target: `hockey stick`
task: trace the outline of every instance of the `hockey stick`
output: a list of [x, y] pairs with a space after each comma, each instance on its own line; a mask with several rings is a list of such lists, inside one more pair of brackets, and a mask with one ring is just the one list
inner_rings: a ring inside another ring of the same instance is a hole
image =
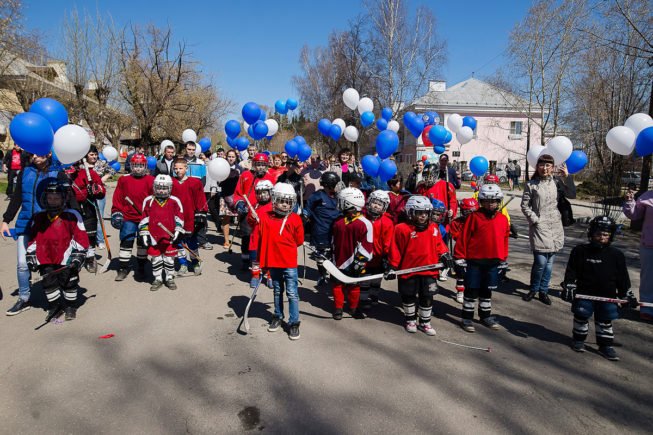
[[[189, 248], [187, 244], [184, 242], [180, 242], [181, 246], [186, 250], [188, 251], [192, 258], [197, 260], [200, 264], [202, 262], [201, 257], [200, 259], [199, 254]], [[171, 241], [174, 240], [174, 234], [166, 227], [160, 222], [156, 223], [162, 230], [168, 234], [171, 239]]]
[[32, 285], [44, 280], [45, 279], [58, 274], [67, 270], [71, 268], [70, 264], [65, 266], [61, 267], [41, 276], [35, 280], [31, 280], [30, 283]]
[[257, 291], [262, 281], [262, 279], [260, 279], [253, 290], [248, 302], [247, 306], [246, 306], [243, 318], [243, 323], [246, 331], [248, 334], [250, 328], [248, 319], [249, 313], [250, 308], [257, 294]]
[[[57, 309], [57, 310], [47, 315], [45, 321], [41, 324], [35, 328], [35, 330], [39, 330], [43, 327], [50, 323], [53, 319], [58, 319], [64, 311], [63, 307], [60, 303]], [[60, 321], [56, 323], [61, 323], [61, 321]]]
[[136, 214], [142, 215], [142, 211], [138, 209], [133, 201], [128, 197], [130, 196], [125, 196], [125, 199], [130, 206], [138, 213]]
[[[109, 267], [112, 260], [112, 255], [111, 250], [106, 231], [104, 224], [103, 217], [100, 212], [97, 201], [93, 200], [91, 202], [95, 209], [97, 217], [101, 227], [105, 244], [107, 251], [107, 259], [100, 269], [100, 273], [104, 273], [107, 272]], [[88, 183], [92, 182], [90, 171], [85, 157], [83, 161]]]
[[487, 352], [491, 352], [491, 347], [481, 347], [466, 345], [453, 342], [441, 339], [438, 340], [440, 341], [449, 344], [461, 347], [470, 349], [479, 350]]
[[240, 220], [239, 218], [238, 223], [234, 231], [231, 236], [231, 240], [229, 244], [228, 253], [231, 254], [232, 252], [232, 248], [235, 235], [238, 231], [240, 227], [241, 223], [241, 218]]
[[[578, 299], [594, 301], [621, 304], [626, 304], [630, 301], [621, 299], [601, 297], [581, 294], [576, 294], [574, 298]], [[653, 307], [653, 303], [647, 302], [638, 302], [638, 305], [644, 307]]]
[[[304, 190], [304, 183], [302, 178], [300, 181], [300, 206], [301, 210], [299, 210], [299, 214], [301, 218], [304, 208], [304, 202], [303, 198]], [[306, 249], [303, 243], [302, 247], [303, 255], [303, 275], [302, 279], [305, 280], [306, 278]]]
[[255, 210], [255, 209], [252, 205], [247, 196], [243, 196], [244, 199], [247, 204], [247, 205], [251, 211], [252, 215], [258, 224], [259, 221], [260, 222], [259, 216], [258, 215]]

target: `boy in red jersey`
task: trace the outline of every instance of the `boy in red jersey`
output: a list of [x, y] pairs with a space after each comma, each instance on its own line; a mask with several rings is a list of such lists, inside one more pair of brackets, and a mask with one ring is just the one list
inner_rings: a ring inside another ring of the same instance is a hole
[[288, 323], [290, 340], [296, 340], [300, 338], [299, 327], [299, 304], [297, 262], [297, 248], [304, 243], [304, 234], [303, 223], [299, 215], [292, 212], [297, 200], [297, 196], [292, 185], [285, 183], [277, 183], [272, 190], [272, 210], [263, 211], [259, 214], [260, 220], [256, 228], [260, 267], [270, 271], [274, 293], [275, 314], [268, 328], [268, 332], [274, 332], [280, 328], [284, 319], [283, 304], [283, 292], [287, 293], [290, 317]]
[[257, 227], [262, 215], [271, 210], [272, 210], [271, 195], [273, 187], [272, 183], [268, 180], [263, 180], [255, 185], [255, 191], [257, 202], [248, 212], [247, 219], [248, 224], [252, 230], [249, 247], [249, 258], [252, 259], [251, 268], [251, 273], [250, 288], [255, 288], [258, 284], [261, 278], [261, 269], [257, 260], [258, 242], [258, 236]]
[[465, 286], [462, 313], [462, 328], [468, 332], [474, 332], [473, 319], [477, 297], [479, 301], [479, 318], [484, 325], [493, 330], [499, 329], [499, 324], [491, 313], [491, 301], [492, 291], [498, 287], [499, 280], [498, 269], [501, 262], [505, 262], [508, 256], [509, 246], [509, 225], [505, 215], [498, 212], [503, 196], [501, 189], [496, 184], [484, 184], [479, 191], [480, 210], [469, 215], [463, 227], [462, 232], [455, 247], [455, 258], [466, 259]]
[[387, 211], [388, 216], [395, 225], [405, 220], [405, 205], [409, 196], [403, 189], [403, 182], [401, 176], [396, 176], [386, 182], [390, 190], [388, 193], [390, 201]]
[[[433, 264], [440, 262], [450, 264], [451, 260], [446, 246], [441, 237], [437, 224], [431, 222], [430, 215], [432, 208], [432, 204], [429, 198], [419, 195], [412, 195], [406, 203], [406, 211], [410, 222], [398, 224], [395, 228], [393, 244], [390, 255], [389, 268], [385, 275], [386, 279], [393, 279], [397, 277], [394, 271]], [[435, 329], [431, 325], [433, 295], [438, 292], [437, 280], [439, 273], [437, 269], [423, 271], [401, 275], [398, 285], [405, 317], [405, 328], [408, 333], [415, 333], [418, 329], [430, 336], [436, 335]], [[419, 313], [419, 325], [416, 321]], [[417, 302], [419, 308], [417, 313], [416, 307]]]
[[453, 218], [457, 215], [457, 209], [456, 190], [454, 184], [443, 179], [438, 180], [439, 172], [433, 164], [427, 177], [426, 190], [422, 194], [430, 199], [437, 199], [444, 203], [447, 211], [447, 215], [443, 223], [446, 225], [450, 223]]
[[181, 201], [171, 194], [173, 186], [173, 182], [170, 176], [161, 174], [155, 178], [153, 185], [154, 195], [146, 198], [143, 204], [143, 218], [139, 226], [139, 235], [143, 245], [148, 248], [148, 255], [151, 256], [153, 274], [155, 279], [150, 288], [151, 291], [157, 291], [163, 284], [163, 269], [166, 273], [165, 284], [171, 291], [177, 289], [174, 279], [175, 274], [174, 267], [174, 259], [177, 254], [176, 244], [184, 237], [184, 213]]
[[[453, 220], [450, 226], [450, 236], [452, 237], [453, 241], [457, 243], [458, 239], [462, 233], [463, 226], [468, 216], [479, 209], [479, 205], [476, 199], [472, 198], [466, 198], [460, 201], [460, 205], [461, 215]], [[456, 280], [456, 301], [461, 304], [464, 302], [464, 288], [465, 290], [464, 280], [466, 268], [466, 262], [464, 258], [458, 258], [454, 257]]]

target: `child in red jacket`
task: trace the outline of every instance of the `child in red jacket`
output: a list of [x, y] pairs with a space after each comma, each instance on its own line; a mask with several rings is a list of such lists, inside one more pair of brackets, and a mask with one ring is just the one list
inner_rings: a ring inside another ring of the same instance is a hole
[[465, 282], [464, 299], [462, 311], [462, 328], [468, 332], [474, 332], [473, 319], [477, 297], [479, 299], [479, 318], [483, 324], [493, 330], [499, 329], [499, 324], [491, 313], [491, 302], [492, 290], [496, 289], [499, 283], [498, 266], [507, 259], [509, 248], [508, 238], [510, 233], [508, 221], [504, 215], [498, 212], [503, 196], [500, 187], [494, 184], [486, 184], [481, 187], [479, 194], [480, 210], [469, 215], [463, 227], [462, 232], [455, 247], [455, 258], [466, 260], [467, 268], [465, 275]]
[[[406, 211], [409, 219], [409, 223], [401, 223], [395, 227], [394, 240], [390, 255], [389, 268], [385, 275], [385, 279], [396, 279], [395, 269], [401, 270], [443, 262], [450, 264], [451, 260], [446, 246], [442, 239], [437, 224], [430, 221], [430, 214], [432, 210], [432, 203], [428, 198], [420, 195], [412, 195], [406, 203]], [[437, 293], [437, 279], [440, 272], [436, 269], [400, 275], [398, 287], [401, 296], [405, 319], [405, 328], [407, 332], [414, 333], [419, 329], [429, 336], [435, 335], [436, 331], [431, 325], [433, 295]], [[419, 326], [417, 322], [416, 303], [419, 303]]]
[[251, 273], [250, 288], [255, 288], [258, 284], [261, 278], [261, 269], [257, 260], [258, 242], [258, 238], [257, 227], [260, 220], [260, 216], [271, 210], [272, 210], [271, 193], [273, 186], [269, 180], [263, 180], [255, 185], [255, 193], [257, 202], [248, 211], [247, 218], [247, 222], [252, 230], [252, 233], [249, 242], [249, 257], [252, 261], [251, 266]]
[[[394, 224], [388, 216], [386, 212], [390, 202], [390, 198], [388, 192], [381, 190], [376, 190], [371, 192], [367, 200], [365, 215], [372, 223], [373, 229], [373, 255], [372, 259], [366, 266], [366, 273], [371, 275], [383, 273], [392, 244], [394, 233]], [[363, 308], [367, 309], [370, 305], [374, 305], [378, 304], [378, 297], [382, 279], [371, 281], [365, 281], [361, 283], [361, 287], [360, 300]]]
[[288, 322], [289, 338], [294, 341], [300, 338], [299, 304], [297, 262], [297, 248], [304, 243], [304, 234], [303, 223], [299, 215], [292, 212], [297, 200], [297, 195], [292, 185], [285, 183], [277, 183], [272, 190], [272, 211], [266, 211], [259, 214], [260, 220], [256, 228], [260, 267], [265, 270], [269, 270], [274, 291], [274, 297], [275, 311], [274, 316], [268, 327], [268, 332], [274, 332], [280, 328], [284, 319], [283, 304], [283, 291], [287, 293], [290, 317]]
[[[466, 198], [460, 201], [460, 205], [461, 215], [453, 220], [450, 226], [450, 236], [456, 244], [461, 235], [464, 224], [470, 214], [478, 210], [479, 205], [476, 199], [472, 198]], [[461, 304], [464, 302], [464, 291], [465, 289], [464, 280], [466, 269], [466, 262], [464, 258], [456, 258], [454, 254], [454, 268], [456, 276], [456, 301]]]

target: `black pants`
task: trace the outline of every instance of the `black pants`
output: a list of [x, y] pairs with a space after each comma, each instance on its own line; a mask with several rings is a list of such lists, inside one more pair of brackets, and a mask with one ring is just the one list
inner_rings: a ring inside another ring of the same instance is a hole
[[417, 275], [406, 279], [399, 279], [398, 287], [401, 297], [406, 321], [416, 321], [418, 313], [416, 309], [416, 304], [419, 303], [419, 322], [423, 324], [431, 322], [433, 295], [437, 293], [437, 282], [436, 278], [429, 276], [421, 276]]
[[6, 194], [9, 196], [13, 195], [15, 188], [16, 181], [20, 170], [15, 170], [9, 169], [7, 174], [8, 178], [8, 183], [6, 191]]

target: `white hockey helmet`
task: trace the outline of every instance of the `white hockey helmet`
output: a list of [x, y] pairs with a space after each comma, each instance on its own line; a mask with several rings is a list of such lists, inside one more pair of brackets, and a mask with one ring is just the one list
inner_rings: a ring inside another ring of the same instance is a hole
[[279, 182], [281, 183], [276, 183], [272, 189], [271, 194], [275, 213], [282, 215], [288, 215], [292, 212], [297, 200], [297, 195], [292, 185], [287, 183]]
[[260, 203], [269, 203], [271, 196], [271, 192], [273, 188], [272, 182], [268, 180], [262, 180], [257, 183], [254, 188], [257, 200]]
[[484, 184], [480, 189], [478, 197], [479, 201], [484, 200], [502, 200], [504, 196], [502, 190], [498, 185], [494, 184]]
[[417, 211], [426, 211], [430, 213], [433, 209], [433, 206], [431, 202], [427, 197], [420, 195], [412, 195], [407, 201], [405, 207], [406, 212], [410, 218]]
[[344, 212], [353, 210], [357, 211], [361, 211], [365, 205], [365, 198], [363, 194], [359, 189], [351, 187], [346, 187], [339, 191], [337, 196], [338, 202], [338, 209]]
[[172, 179], [169, 175], [160, 174], [156, 176], [156, 177], [153, 183], [153, 187], [154, 195], [157, 199], [165, 199], [170, 197], [172, 189], [173, 184]]
[[[372, 216], [376, 217], [381, 215], [385, 213], [390, 203], [390, 198], [387, 192], [383, 190], [375, 190], [369, 194], [367, 201], [367, 212]], [[372, 206], [376, 204], [376, 208]]]
[[266, 190], [270, 190], [270, 192], [273, 188], [273, 185], [271, 181], [267, 180], [263, 180], [259, 182], [258, 182], [255, 187], [255, 191]]

